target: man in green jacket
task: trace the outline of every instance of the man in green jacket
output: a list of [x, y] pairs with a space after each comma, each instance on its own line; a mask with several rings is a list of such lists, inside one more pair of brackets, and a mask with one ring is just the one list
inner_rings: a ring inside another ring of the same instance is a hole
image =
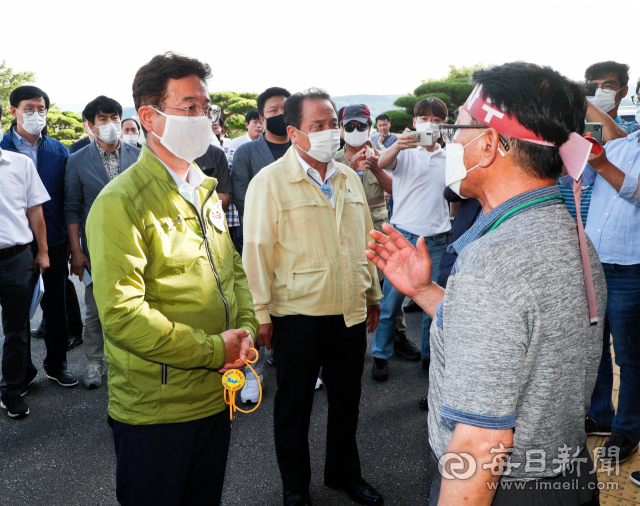
[[91, 259], [95, 298], [103, 328], [106, 360], [108, 365], [109, 409], [117, 456], [116, 495], [121, 505], [165, 505], [220, 504], [230, 437], [229, 415], [223, 399], [222, 373], [231, 368], [241, 368], [248, 357], [259, 326], [241, 260], [229, 236], [220, 201], [215, 191], [216, 180], [205, 176], [192, 161], [206, 152], [212, 137], [211, 124], [218, 111], [211, 107], [206, 81], [211, 75], [209, 66], [193, 59], [169, 53], [157, 56], [138, 70], [133, 83], [133, 97], [147, 141], [137, 162], [103, 189], [89, 212], [86, 228]]

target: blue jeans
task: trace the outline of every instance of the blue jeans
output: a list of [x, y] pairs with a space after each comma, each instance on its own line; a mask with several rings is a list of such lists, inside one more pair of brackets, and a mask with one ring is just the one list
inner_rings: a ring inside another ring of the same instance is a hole
[[[603, 337], [603, 351], [597, 379], [591, 401], [589, 416], [601, 425], [611, 425], [612, 429], [635, 442], [640, 441], [640, 264], [632, 265], [603, 264], [607, 284], [608, 296]], [[620, 368], [620, 384], [617, 416], [612, 402], [613, 368], [610, 350], [610, 335], [612, 335], [616, 363]]]
[[[383, 293], [384, 297], [381, 302], [381, 313], [379, 323], [374, 335], [372, 345], [373, 356], [377, 358], [389, 359], [394, 351], [394, 342], [397, 317], [406, 296], [394, 288], [386, 278], [383, 287]], [[432, 260], [432, 279], [435, 283], [439, 274], [440, 261], [446, 247], [446, 233], [425, 238], [427, 247]], [[429, 334], [431, 318], [424, 312], [423, 317], [421, 336], [421, 352], [424, 359], [430, 357]], [[415, 248], [419, 236], [405, 231], [395, 227]]]

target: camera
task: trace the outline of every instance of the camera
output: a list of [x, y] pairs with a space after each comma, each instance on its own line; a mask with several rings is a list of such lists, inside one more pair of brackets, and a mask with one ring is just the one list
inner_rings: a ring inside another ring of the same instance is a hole
[[419, 132], [414, 132], [409, 133], [405, 134], [406, 139], [412, 137], [415, 139], [415, 142], [410, 142], [409, 145], [416, 146], [430, 146], [434, 144], [437, 138], [437, 136], [434, 140], [434, 131], [425, 131]]
[[597, 88], [597, 83], [595, 82], [587, 82], [582, 84], [583, 91], [586, 97], [591, 97], [595, 96]]

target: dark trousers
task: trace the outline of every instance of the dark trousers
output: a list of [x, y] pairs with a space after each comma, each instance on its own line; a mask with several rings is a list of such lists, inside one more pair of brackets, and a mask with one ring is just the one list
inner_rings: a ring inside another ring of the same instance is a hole
[[65, 294], [66, 310], [68, 330], [68, 335], [78, 336], [82, 336], [83, 326], [80, 307], [75, 286], [73, 282], [69, 280], [69, 271], [67, 265], [67, 274], [65, 282]]
[[36, 279], [32, 251], [28, 248], [19, 254], [4, 260], [0, 260], [0, 304], [2, 308], [2, 322], [4, 334], [2, 365], [2, 379], [0, 383], [0, 392], [2, 396], [9, 396], [18, 395], [23, 387], [26, 369], [30, 361], [29, 311]]
[[229, 233], [237, 252], [242, 256], [243, 242], [243, 229], [241, 225], [233, 227], [229, 227]]
[[191, 422], [151, 425], [131, 425], [112, 420], [116, 457], [116, 497], [122, 506], [152, 505], [157, 506], [215, 506], [220, 505], [230, 440], [230, 426], [228, 410], [216, 415]]
[[[43, 279], [45, 291], [41, 303], [43, 314], [43, 321], [44, 337], [47, 353], [43, 365], [46, 372], [53, 373], [67, 368], [66, 356], [68, 345], [68, 333], [66, 307], [66, 283], [68, 275], [67, 258], [67, 248], [66, 243], [55, 247], [50, 247], [48, 251], [50, 266], [43, 274]], [[34, 241], [33, 252], [34, 256], [38, 253]], [[34, 368], [33, 364], [29, 364], [29, 368]]]
[[321, 367], [328, 398], [328, 418], [324, 481], [339, 482], [350, 481], [360, 478], [361, 470], [356, 438], [366, 342], [365, 322], [347, 328], [342, 315], [316, 317], [299, 315], [282, 317], [272, 317], [273, 327], [273, 355], [277, 364], [277, 391], [275, 395], [274, 412], [275, 446], [284, 489], [303, 495], [308, 494], [311, 476], [308, 434], [316, 381]]
[[[603, 266], [606, 279], [608, 296], [603, 334], [603, 351], [595, 387], [592, 396], [589, 414], [598, 424], [611, 425], [612, 429], [635, 442], [640, 441], [640, 264], [632, 265], [605, 264]], [[610, 349], [612, 335], [616, 363], [620, 368], [620, 384], [618, 402], [618, 410], [616, 414], [612, 401], [613, 377], [613, 367]]]

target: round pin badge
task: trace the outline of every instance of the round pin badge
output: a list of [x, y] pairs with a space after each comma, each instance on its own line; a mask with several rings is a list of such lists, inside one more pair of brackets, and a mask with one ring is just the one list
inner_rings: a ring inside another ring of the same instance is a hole
[[222, 378], [222, 384], [224, 388], [230, 391], [237, 391], [241, 389], [244, 385], [245, 381], [244, 373], [236, 369], [232, 369], [226, 372], [225, 372]]
[[325, 196], [329, 199], [331, 198], [333, 193], [331, 188], [330, 188], [326, 183], [321, 186], [321, 190]]

